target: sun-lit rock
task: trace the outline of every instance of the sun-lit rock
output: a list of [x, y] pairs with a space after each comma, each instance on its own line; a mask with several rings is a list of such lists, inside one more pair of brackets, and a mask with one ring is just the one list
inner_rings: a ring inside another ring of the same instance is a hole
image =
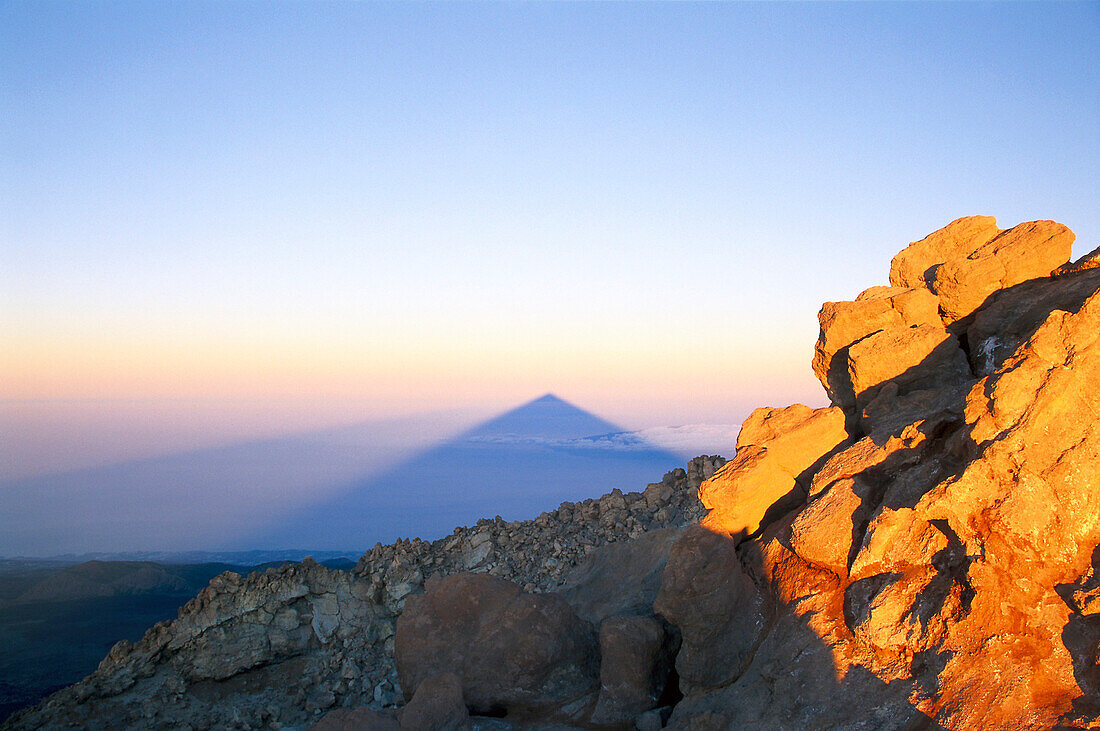
[[1050, 221], [1036, 221], [1020, 224], [1001, 233], [966, 256], [949, 259], [936, 269], [932, 289], [940, 299], [940, 309], [945, 323], [950, 324], [968, 317], [995, 292], [1035, 278], [1046, 277], [1069, 261], [1074, 234], [1063, 225]]
[[918, 241], [910, 244], [893, 258], [890, 265], [889, 282], [893, 287], [922, 288], [934, 291], [932, 285], [938, 267], [949, 260], [966, 258], [1002, 232], [997, 226], [995, 218], [987, 216], [972, 216], [958, 219]]
[[805, 501], [807, 481], [802, 475], [848, 438], [843, 411], [836, 407], [815, 409], [802, 405], [756, 409], [744, 423], [737, 444], [737, 456], [700, 486], [699, 493], [702, 504], [711, 511], [702, 522], [711, 529], [732, 534], [750, 534]]

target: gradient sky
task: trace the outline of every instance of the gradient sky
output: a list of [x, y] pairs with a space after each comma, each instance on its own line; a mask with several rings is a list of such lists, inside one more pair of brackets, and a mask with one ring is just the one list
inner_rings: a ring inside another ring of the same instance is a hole
[[442, 408], [509, 406], [550, 391], [626, 426], [738, 421], [749, 406], [825, 400], [809, 368], [819, 306], [885, 282], [891, 255], [963, 214], [995, 215], [1003, 228], [1038, 217], [1059, 220], [1077, 232], [1076, 257], [1100, 245], [1100, 3], [715, 4], [7, 2], [0, 4], [0, 388], [4, 431], [33, 442], [73, 415], [112, 411], [131, 436], [97, 437], [118, 451], [139, 429], [119, 413], [159, 413], [180, 432], [181, 412], [224, 437]]

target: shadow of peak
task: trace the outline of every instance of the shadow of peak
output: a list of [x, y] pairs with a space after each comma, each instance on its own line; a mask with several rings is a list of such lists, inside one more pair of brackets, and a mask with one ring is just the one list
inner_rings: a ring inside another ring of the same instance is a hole
[[339, 545], [342, 550], [366, 550], [377, 542], [388, 543], [403, 535], [433, 540], [484, 517], [497, 515], [506, 520], [528, 519], [566, 502], [593, 498], [617, 488], [625, 492], [640, 489], [659, 476], [683, 464], [683, 457], [626, 432], [622, 428], [549, 393], [475, 425], [451, 438], [414, 453], [382, 471], [361, 475], [309, 502], [250, 526], [250, 532], [238, 541], [244, 548], [304, 546], [319, 550]]
[[547, 394], [474, 426], [462, 434], [459, 438], [512, 435], [563, 439], [567, 439], [622, 432], [624, 428], [601, 418], [552, 394]]

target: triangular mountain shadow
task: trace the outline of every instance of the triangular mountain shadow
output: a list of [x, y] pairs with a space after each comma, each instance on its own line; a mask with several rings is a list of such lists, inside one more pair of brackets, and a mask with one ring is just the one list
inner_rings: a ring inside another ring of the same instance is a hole
[[472, 524], [480, 518], [499, 515], [507, 520], [528, 519], [565, 501], [597, 497], [617, 487], [624, 491], [639, 490], [684, 462], [681, 455], [640, 441], [627, 433], [623, 439], [611, 438], [625, 430], [549, 394], [476, 426], [446, 442], [422, 452], [380, 474], [358, 481], [310, 506], [284, 516], [242, 538], [240, 546], [253, 549], [282, 548], [368, 550], [377, 540], [387, 543], [404, 536], [432, 540], [448, 534], [457, 526]]

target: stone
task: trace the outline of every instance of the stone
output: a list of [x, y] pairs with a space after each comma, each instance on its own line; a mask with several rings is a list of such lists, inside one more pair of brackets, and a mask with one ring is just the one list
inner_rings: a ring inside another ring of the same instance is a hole
[[807, 481], [800, 481], [804, 473], [848, 439], [844, 413], [838, 408], [811, 409], [800, 404], [778, 409], [757, 409], [745, 422], [738, 440], [736, 459], [726, 464], [700, 486], [700, 500], [711, 512], [703, 519], [703, 524], [714, 530], [736, 535], [749, 535], [805, 501]]
[[697, 693], [727, 685], [737, 679], [748, 665], [768, 625], [768, 608], [763, 595], [742, 567], [734, 540], [727, 535], [697, 525], [688, 528], [673, 547], [653, 610], [679, 629], [683, 641], [674, 662], [684, 694]]
[[994, 293], [1032, 279], [1046, 277], [1069, 261], [1074, 237], [1073, 233], [1063, 225], [1050, 221], [1036, 221], [1020, 224], [998, 235], [965, 257], [949, 259], [936, 269], [932, 289], [939, 298], [941, 315], [948, 326], [968, 317]]
[[977, 375], [984, 377], [992, 374], [1030, 337], [1054, 310], [1077, 312], [1088, 297], [1100, 288], [1100, 268], [1083, 267], [1054, 278], [1034, 279], [995, 293], [982, 309], [978, 311], [966, 331], [972, 368]]
[[591, 625], [578, 617], [564, 600], [554, 595], [526, 593], [514, 583], [485, 574], [460, 573], [445, 578], [431, 577], [424, 594], [410, 597], [397, 623], [395, 659], [402, 688], [415, 688], [426, 678], [450, 671], [460, 676], [465, 703], [476, 713], [503, 712], [569, 718], [566, 706], [595, 694], [598, 688], [596, 635]]
[[402, 729], [410, 731], [456, 731], [470, 726], [470, 718], [462, 695], [462, 680], [453, 673], [442, 673], [430, 676], [421, 681], [409, 703], [398, 714], [398, 720]]
[[1100, 268], [1100, 247], [1098, 247], [1076, 261], [1062, 265], [1053, 272], [1053, 276], [1063, 276], [1080, 272], [1092, 269]]
[[[825, 303], [818, 314], [820, 333], [814, 350], [813, 369], [834, 405], [850, 410], [856, 405], [856, 395], [849, 371], [851, 370], [849, 352], [851, 347], [870, 335], [880, 332], [903, 333], [914, 327], [931, 326], [942, 328], [939, 312], [938, 298], [926, 289], [889, 287], [873, 287], [861, 293], [854, 301]], [[920, 361], [906, 360], [902, 370], [916, 365]], [[893, 359], [890, 353], [882, 353], [883, 359]]]
[[965, 259], [1002, 232], [997, 226], [995, 218], [987, 216], [972, 216], [958, 219], [918, 241], [910, 244], [893, 258], [890, 265], [889, 280], [892, 287], [923, 288], [934, 291], [933, 285], [938, 267], [950, 260]]
[[667, 636], [660, 622], [651, 617], [635, 616], [618, 616], [606, 619], [600, 626], [599, 636], [600, 650], [600, 689], [597, 704], [589, 720], [590, 724], [600, 726], [620, 726], [628, 723], [640, 714], [657, 706], [664, 692], [672, 660]]
[[607, 618], [617, 615], [652, 615], [652, 605], [658, 591], [671, 548], [683, 532], [683, 528], [671, 528], [648, 532], [636, 539], [614, 543], [598, 548], [568, 574], [564, 585], [557, 593], [569, 603], [579, 616], [597, 626]]

